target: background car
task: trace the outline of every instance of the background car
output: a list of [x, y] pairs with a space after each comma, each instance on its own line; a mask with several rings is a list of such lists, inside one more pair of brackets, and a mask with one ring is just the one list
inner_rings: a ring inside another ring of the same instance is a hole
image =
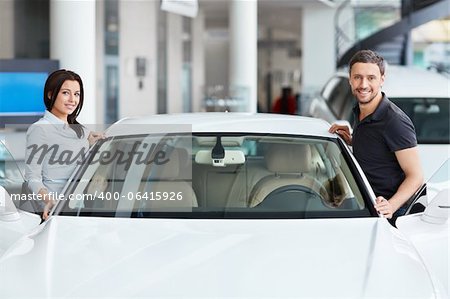
[[[49, 219], [40, 225], [35, 223], [35, 215], [18, 210], [14, 219], [14, 201], [5, 193], [3, 214], [0, 215], [0, 279], [0, 293], [4, 297], [52, 297], [195, 298], [266, 297], [277, 298], [333, 297], [350, 298], [446, 298], [448, 293], [446, 264], [432, 262], [429, 257], [445, 262], [445, 253], [433, 247], [448, 243], [448, 214], [445, 208], [449, 197], [437, 190], [436, 199], [439, 203], [427, 207], [424, 212], [401, 217], [408, 236], [378, 215], [373, 207], [375, 195], [349, 149], [338, 136], [328, 133], [329, 123], [318, 119], [271, 114], [261, 115], [226, 113], [204, 113], [198, 114], [164, 115], [122, 120], [107, 130], [106, 138], [95, 145], [84, 163], [77, 168], [64, 190], [64, 199], [57, 203]], [[409, 239], [427, 241], [428, 247], [415, 246]], [[432, 240], [421, 234], [425, 228], [434, 235]], [[426, 214], [436, 221], [432, 224], [420, 218]], [[33, 277], [17, 286], [17, 278]], [[16, 239], [19, 231], [24, 235]]]
[[[391, 101], [401, 108], [410, 118], [414, 124], [418, 140], [420, 156], [425, 177], [428, 179], [450, 156], [450, 116], [449, 112], [450, 102], [450, 80], [438, 73], [411, 67], [388, 65], [386, 71], [386, 78], [382, 89]], [[348, 79], [348, 70], [340, 70], [326, 84], [319, 95], [311, 101], [307, 115], [320, 118], [332, 123], [341, 120], [346, 120], [353, 126], [352, 108], [356, 103], [352, 94]]]
[[11, 193], [20, 193], [22, 186], [24, 169], [25, 167], [25, 147], [26, 135], [24, 131], [4, 131], [0, 133], [0, 185], [7, 186], [7, 190]]

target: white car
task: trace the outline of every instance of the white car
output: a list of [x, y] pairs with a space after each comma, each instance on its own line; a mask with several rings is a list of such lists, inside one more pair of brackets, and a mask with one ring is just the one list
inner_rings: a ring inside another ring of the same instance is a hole
[[[424, 211], [418, 212], [421, 191], [412, 199], [409, 214], [398, 218], [396, 228], [374, 210], [374, 193], [349, 149], [338, 136], [328, 133], [329, 124], [319, 119], [271, 114], [203, 113], [199, 114], [157, 115], [145, 118], [129, 118], [112, 125], [106, 132], [107, 137], [92, 148], [84, 164], [79, 166], [64, 189], [64, 198], [57, 203], [49, 219], [41, 224], [39, 216], [19, 209], [24, 195], [3, 193], [3, 206], [0, 210], [0, 298], [387, 298], [448, 298], [448, 177], [439, 177], [440, 184], [432, 184], [433, 199]], [[448, 176], [448, 164], [443, 174]]]
[[[419, 145], [419, 151], [424, 174], [427, 179], [450, 157], [450, 116], [449, 112], [450, 102], [450, 79], [438, 73], [411, 67], [388, 65], [386, 71], [386, 78], [382, 90], [386, 93], [387, 97], [403, 110], [410, 118], [414, 124]], [[321, 93], [310, 102], [308, 111], [306, 115], [321, 118], [331, 123], [341, 120], [347, 121], [353, 126], [352, 107], [356, 104], [348, 80], [348, 71], [342, 70], [336, 73], [325, 85]]]
[[25, 154], [25, 143], [26, 137], [25, 132], [21, 131], [20, 132], [6, 131], [0, 131], [0, 141], [5, 145], [0, 147], [0, 185], [3, 186], [7, 185], [8, 190], [14, 193], [18, 192], [22, 189], [23, 176], [22, 176], [25, 166], [24, 160]]

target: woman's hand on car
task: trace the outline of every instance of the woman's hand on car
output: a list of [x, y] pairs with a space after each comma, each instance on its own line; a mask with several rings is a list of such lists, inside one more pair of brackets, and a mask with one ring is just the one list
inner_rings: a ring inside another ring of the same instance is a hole
[[88, 140], [90, 146], [94, 144], [96, 142], [101, 139], [105, 139], [105, 134], [101, 132], [94, 132], [92, 131], [89, 133]]
[[45, 220], [47, 220], [49, 216], [49, 214], [51, 210], [54, 205], [54, 202], [55, 201], [51, 200], [47, 202], [44, 207], [42, 218]]
[[49, 216], [49, 214], [51, 210], [54, 205], [54, 201], [51, 197], [47, 189], [43, 188], [41, 189], [40, 189], [38, 193], [40, 197], [45, 202], [44, 211], [43, 209], [42, 219], [47, 220]]

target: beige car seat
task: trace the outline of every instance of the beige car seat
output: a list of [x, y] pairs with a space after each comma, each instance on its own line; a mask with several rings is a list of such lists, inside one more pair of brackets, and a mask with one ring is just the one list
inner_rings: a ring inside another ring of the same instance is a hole
[[[310, 146], [306, 144], [273, 144], [268, 147], [265, 155], [266, 167], [272, 174], [261, 179], [254, 187], [249, 198], [249, 207], [255, 207], [263, 204], [272, 193], [277, 191], [286, 192], [286, 195], [295, 190], [309, 194], [319, 200], [329, 196], [324, 186], [314, 177], [315, 169], [312, 159]], [[298, 201], [303, 200], [297, 196], [293, 200], [291, 196], [289, 200], [295, 207], [297, 205], [306, 206], [306, 202], [299, 202], [293, 203], [292, 201]], [[280, 208], [284, 205], [284, 200], [279, 200]]]
[[[140, 204], [140, 210], [149, 211], [179, 211], [186, 211], [198, 206], [196, 195], [192, 187], [192, 180], [191, 175], [184, 171], [188, 164], [187, 160], [189, 157], [186, 149], [180, 148], [173, 148], [166, 163], [157, 166], [153, 165], [149, 165], [150, 168], [147, 181], [141, 183], [141, 192], [148, 195], [144, 205]], [[158, 194], [162, 197], [157, 201]]]

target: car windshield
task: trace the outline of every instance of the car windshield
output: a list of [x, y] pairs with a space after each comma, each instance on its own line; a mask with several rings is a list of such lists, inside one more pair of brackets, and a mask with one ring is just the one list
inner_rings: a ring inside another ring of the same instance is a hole
[[91, 154], [67, 187], [63, 208], [56, 212], [63, 215], [118, 217], [221, 218], [284, 218], [359, 217], [374, 216], [364, 199], [368, 197], [361, 187], [361, 179], [355, 176], [355, 166], [349, 166], [347, 154], [343, 154], [337, 140], [280, 135], [190, 134], [143, 135], [104, 139]]
[[450, 104], [450, 98], [444, 98], [440, 99], [436, 98], [389, 98], [408, 115], [414, 124], [419, 144], [450, 144], [449, 110]]

